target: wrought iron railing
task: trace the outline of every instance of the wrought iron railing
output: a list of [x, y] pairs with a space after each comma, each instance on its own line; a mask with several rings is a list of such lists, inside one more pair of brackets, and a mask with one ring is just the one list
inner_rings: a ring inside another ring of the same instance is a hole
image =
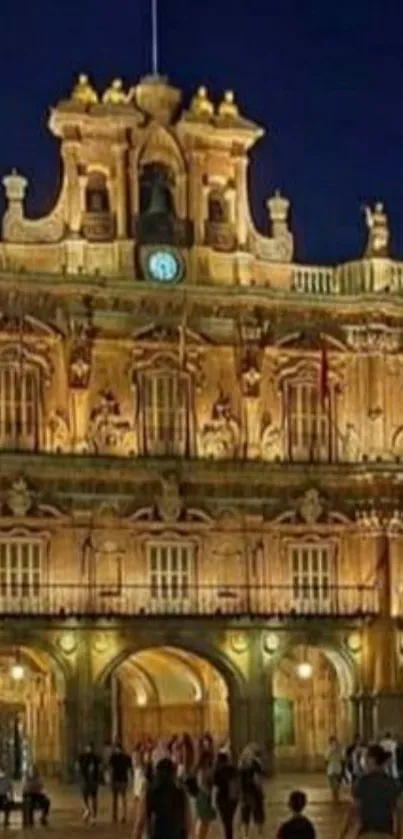
[[373, 586], [363, 586], [311, 587], [297, 591], [292, 586], [280, 585], [255, 585], [223, 584], [191, 586], [172, 585], [154, 590], [148, 585], [124, 585], [115, 587], [102, 585], [64, 583], [33, 586], [0, 587], [0, 616], [41, 616], [66, 617], [70, 616], [107, 617], [162, 616], [199, 617], [229, 616], [274, 617], [354, 617], [375, 615], [379, 610], [378, 589]]

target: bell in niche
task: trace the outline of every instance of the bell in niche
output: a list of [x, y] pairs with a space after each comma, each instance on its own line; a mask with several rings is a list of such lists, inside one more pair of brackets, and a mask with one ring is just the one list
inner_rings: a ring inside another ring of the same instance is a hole
[[161, 214], [166, 215], [171, 212], [171, 208], [169, 205], [167, 190], [163, 177], [157, 173], [151, 181], [149, 189], [150, 189], [150, 193], [148, 205], [146, 209], [146, 216]]
[[141, 182], [140, 199], [140, 214], [138, 228], [139, 240], [148, 244], [172, 244], [174, 240], [175, 214], [172, 195], [169, 184], [169, 179], [167, 173], [156, 166], [152, 164], [143, 171]]

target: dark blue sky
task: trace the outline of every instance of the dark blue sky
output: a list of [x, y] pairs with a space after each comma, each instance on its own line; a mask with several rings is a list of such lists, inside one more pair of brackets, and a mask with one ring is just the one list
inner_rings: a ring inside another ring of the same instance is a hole
[[[403, 14], [399, 0], [341, 0], [331, 3], [326, 0], [166, 0], [160, 0], [160, 69], [189, 95], [198, 84], [206, 83], [214, 95], [233, 87], [245, 115], [266, 126], [267, 132], [254, 151], [250, 173], [253, 213], [260, 226], [264, 223], [263, 200], [278, 185], [291, 199], [298, 260], [332, 262], [359, 256], [365, 235], [360, 209], [363, 202], [383, 199], [391, 217], [393, 251], [403, 257]], [[70, 90], [78, 71], [88, 72], [102, 89], [114, 76], [122, 76], [129, 84], [149, 70], [149, 0], [0, 0], [1, 47], [0, 52], [0, 173], [5, 173], [14, 165], [31, 179], [30, 208], [36, 212], [49, 209], [56, 192], [59, 178], [57, 147], [46, 130], [47, 109]]]

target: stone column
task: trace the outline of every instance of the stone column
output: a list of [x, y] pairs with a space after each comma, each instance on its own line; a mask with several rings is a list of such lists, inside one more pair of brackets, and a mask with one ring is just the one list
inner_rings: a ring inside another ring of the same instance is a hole
[[66, 693], [64, 707], [65, 726], [66, 734], [64, 739], [65, 745], [65, 759], [66, 773], [72, 778], [74, 774], [74, 765], [78, 755], [89, 741], [94, 740], [96, 735], [96, 709], [92, 679], [91, 635], [91, 631], [83, 629], [79, 633], [75, 670], [74, 674], [66, 684]]
[[65, 141], [62, 148], [62, 154], [64, 162], [66, 199], [65, 218], [70, 235], [74, 237], [80, 237], [81, 220], [81, 189], [78, 171], [77, 153], [79, 149], [79, 143], [72, 141]]
[[274, 766], [274, 705], [272, 693], [272, 681], [267, 660], [263, 652], [261, 632], [257, 630], [250, 633], [250, 648], [247, 702], [248, 742], [256, 742], [261, 746], [267, 771], [271, 774]]
[[115, 193], [116, 201], [116, 205], [115, 209], [116, 215], [116, 235], [118, 239], [127, 239], [127, 185], [125, 160], [126, 148], [124, 144], [115, 144], [113, 148], [115, 159], [116, 187]]
[[248, 161], [247, 156], [243, 155], [237, 158], [235, 164], [236, 198], [236, 233], [239, 250], [245, 248], [247, 240], [248, 234], [249, 208], [247, 186], [247, 173]]
[[362, 694], [355, 698], [358, 716], [358, 732], [365, 742], [371, 741], [374, 737], [375, 729], [375, 701], [373, 695], [366, 694]]
[[192, 153], [189, 183], [189, 218], [193, 221], [194, 231], [194, 241], [195, 245], [201, 245], [204, 241], [204, 210], [205, 206], [203, 184], [203, 171], [204, 153], [196, 151]]

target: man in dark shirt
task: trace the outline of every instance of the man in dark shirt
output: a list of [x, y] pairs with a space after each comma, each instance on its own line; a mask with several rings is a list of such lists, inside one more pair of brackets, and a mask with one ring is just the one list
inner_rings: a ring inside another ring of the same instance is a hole
[[132, 762], [129, 756], [124, 751], [120, 743], [116, 743], [112, 752], [109, 762], [111, 780], [112, 798], [112, 820], [116, 823], [118, 816], [119, 798], [122, 804], [122, 815], [121, 822], [125, 824], [127, 817], [127, 789], [132, 776]]
[[353, 796], [354, 800], [339, 839], [343, 839], [353, 826], [358, 827], [358, 834], [362, 837], [372, 835], [390, 837], [398, 833], [397, 829], [400, 825], [400, 814], [399, 787], [395, 780], [386, 773], [386, 766], [390, 756], [380, 745], [371, 745], [367, 753], [367, 773], [359, 779], [353, 789]]
[[316, 839], [316, 834], [315, 829], [312, 823], [303, 813], [306, 806], [307, 800], [305, 793], [296, 789], [290, 794], [289, 801], [289, 807], [292, 814], [290, 819], [281, 824], [277, 834], [277, 839]]
[[83, 753], [79, 756], [78, 761], [84, 805], [83, 818], [86, 822], [89, 818], [94, 824], [97, 813], [98, 793], [101, 776], [102, 766], [101, 758], [96, 754], [93, 744], [89, 743]]

